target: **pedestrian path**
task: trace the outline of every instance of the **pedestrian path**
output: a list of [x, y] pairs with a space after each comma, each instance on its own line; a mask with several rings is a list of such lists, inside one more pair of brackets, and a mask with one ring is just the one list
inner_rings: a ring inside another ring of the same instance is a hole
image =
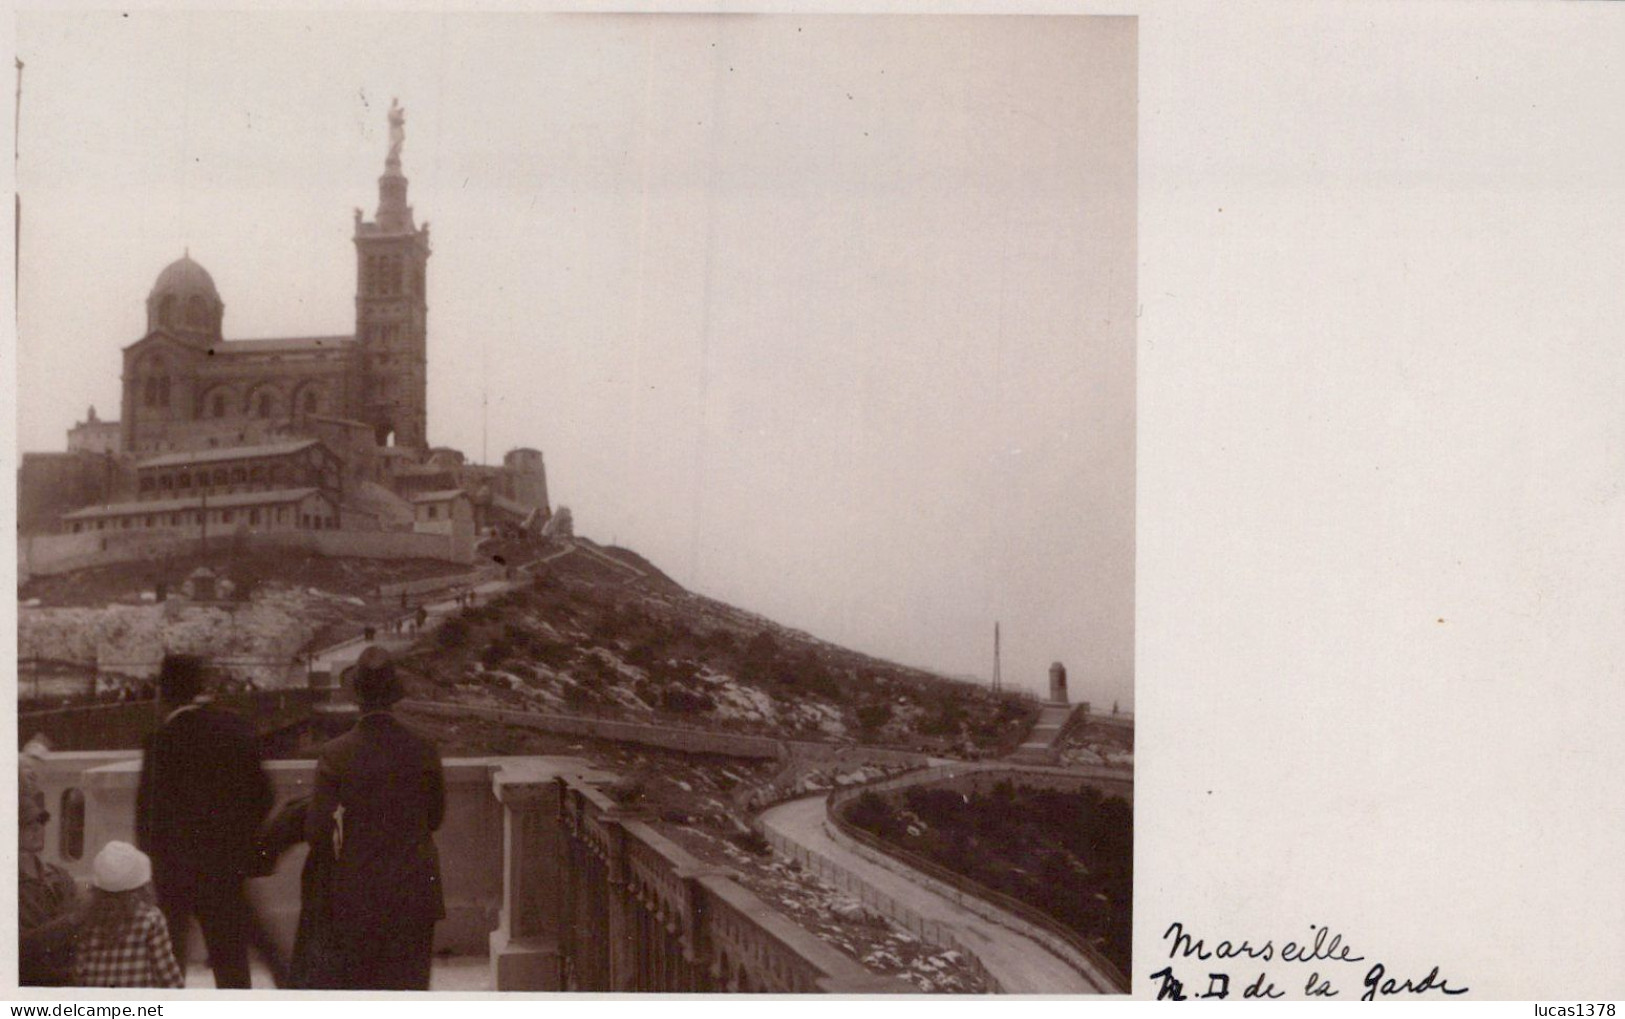
[[[377, 627], [373, 641], [351, 638], [315, 653], [310, 658], [310, 671], [326, 672], [335, 677], [355, 662], [367, 647], [375, 645], [394, 651], [408, 648], [422, 635], [432, 631], [446, 619], [463, 610], [459, 595], [421, 605], [426, 617], [421, 627], [414, 630], [410, 623], [416, 618], [416, 608], [402, 615], [404, 621], [398, 632], [387, 626]], [[494, 579], [465, 589], [464, 593], [473, 595], [476, 604], [483, 604], [499, 595], [529, 584], [528, 574], [514, 580]]]
[[1047, 702], [1041, 705], [1038, 719], [1024, 741], [1010, 757], [1012, 761], [1020, 763], [1048, 764], [1056, 762], [1057, 750], [1054, 744], [1074, 710], [1074, 706]]

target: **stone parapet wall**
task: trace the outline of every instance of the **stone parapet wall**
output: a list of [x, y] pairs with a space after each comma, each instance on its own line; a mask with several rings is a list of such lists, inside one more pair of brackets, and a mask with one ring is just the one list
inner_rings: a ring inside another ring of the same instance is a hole
[[621, 721], [584, 716], [553, 714], [415, 700], [403, 702], [403, 708], [444, 717], [470, 717], [486, 719], [548, 732], [634, 743], [682, 752], [756, 759], [781, 759], [785, 752], [783, 742], [774, 738]]
[[385, 599], [396, 598], [403, 594], [409, 597], [422, 594], [446, 591], [453, 588], [467, 586], [488, 579], [482, 572], [455, 572], [412, 580], [381, 584], [377, 590], [378, 596]]
[[[54, 710], [19, 712], [17, 726], [19, 747], [37, 736], [44, 736], [51, 747], [60, 751], [74, 751], [90, 747], [140, 747], [143, 738], [160, 724], [165, 709], [156, 701], [149, 700]], [[216, 702], [253, 720], [262, 735], [300, 723], [307, 718], [317, 693], [308, 687], [255, 693], [219, 695]]]
[[[909, 984], [871, 973], [774, 910], [721, 871], [689, 855], [635, 813], [624, 812], [595, 786], [609, 776], [574, 758], [495, 757], [445, 759], [446, 821], [436, 835], [448, 915], [436, 928], [436, 951], [465, 956], [488, 956], [496, 990], [625, 992], [738, 991], [859, 994], [908, 991]], [[140, 759], [136, 751], [40, 753], [33, 764], [52, 816], [44, 856], [85, 883], [94, 855], [111, 839], [132, 840]], [[250, 897], [278, 943], [290, 946], [298, 918], [303, 845], [283, 856], [273, 875], [248, 882]], [[267, 762], [279, 805], [313, 792], [313, 760]]]
[[464, 564], [473, 562], [473, 542], [446, 535], [423, 534], [411, 532], [329, 530], [256, 534], [251, 536], [251, 546], [294, 548], [328, 556], [391, 560], [414, 559], [433, 559]]
[[[445, 762], [447, 819], [436, 839], [440, 852], [448, 915], [436, 928], [436, 949], [459, 955], [485, 955], [489, 933], [495, 927], [502, 896], [501, 857], [501, 807], [491, 795], [491, 774], [497, 759], [451, 759]], [[140, 767], [139, 751], [56, 753], [42, 754], [36, 767], [52, 818], [47, 829], [47, 858], [62, 866], [82, 882], [88, 882], [91, 861], [102, 846], [114, 839], [134, 842], [135, 799]], [[249, 895], [279, 943], [291, 945], [300, 905], [300, 874], [306, 850], [301, 845], [283, 857], [274, 875], [248, 881]], [[313, 790], [314, 760], [267, 762], [279, 805]], [[73, 827], [75, 814], [82, 819], [80, 851], [76, 857], [63, 852], [64, 824]], [[82, 811], [72, 808], [75, 793], [82, 798]], [[201, 952], [201, 938], [191, 942]]]
[[20, 536], [18, 540], [18, 582], [24, 582], [36, 575], [56, 575], [85, 568], [158, 558], [185, 550], [198, 540], [199, 530], [196, 526], [162, 533], [144, 532], [106, 532]]
[[961, 765], [939, 770], [943, 773], [929, 780], [934, 786], [968, 792], [987, 792], [1002, 782], [1064, 792], [1073, 792], [1084, 787], [1095, 787], [1105, 795], [1121, 797], [1133, 805], [1133, 778], [1131, 770], [1106, 766], [1053, 767], [988, 763], [973, 765]]
[[704, 865], [634, 814], [628, 814], [588, 783], [560, 778], [555, 809], [562, 824], [565, 885], [561, 890], [563, 926], [557, 931], [564, 990], [638, 992], [887, 993], [911, 990], [902, 980], [875, 976], [772, 909], [719, 869]]

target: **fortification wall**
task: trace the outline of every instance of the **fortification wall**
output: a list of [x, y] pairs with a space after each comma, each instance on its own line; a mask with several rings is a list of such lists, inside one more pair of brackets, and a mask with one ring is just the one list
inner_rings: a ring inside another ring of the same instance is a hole
[[[202, 536], [199, 527], [184, 527], [158, 532], [124, 531], [18, 537], [19, 582], [34, 576], [56, 575], [80, 569], [149, 559], [196, 549]], [[304, 551], [330, 556], [388, 560], [405, 559], [434, 559], [462, 564], [474, 562], [474, 536], [350, 530], [315, 531], [239, 532], [218, 533], [210, 533], [210, 543], [242, 542], [249, 548], [274, 548]]]

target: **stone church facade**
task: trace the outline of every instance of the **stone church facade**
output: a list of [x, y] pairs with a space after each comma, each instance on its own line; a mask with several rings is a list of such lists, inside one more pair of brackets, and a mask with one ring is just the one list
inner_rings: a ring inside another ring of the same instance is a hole
[[309, 416], [328, 416], [366, 423], [379, 444], [426, 451], [427, 264], [430, 253], [429, 226], [416, 226], [397, 147], [393, 145], [379, 184], [379, 206], [371, 222], [356, 209], [354, 240], [357, 264], [356, 319], [352, 334], [228, 341], [222, 333], [225, 306], [208, 271], [187, 255], [164, 268], [148, 296], [146, 334], [123, 350], [121, 445], [126, 452], [144, 454], [219, 447], [261, 441], [273, 434], [297, 428]]
[[[460, 452], [429, 446], [427, 430], [427, 266], [431, 251], [428, 225], [415, 222], [400, 158], [405, 113], [391, 107], [390, 144], [373, 219], [355, 209], [353, 240], [356, 258], [355, 322], [350, 334], [228, 341], [224, 336], [225, 305], [209, 272], [187, 254], [161, 270], [147, 298], [145, 334], [123, 349], [121, 416], [116, 423], [91, 418], [70, 431], [67, 453], [26, 453], [19, 470], [19, 531], [25, 534], [172, 530], [219, 524], [255, 529], [281, 523], [314, 529], [424, 530], [421, 493], [434, 490], [443, 503], [462, 491], [478, 529], [507, 525], [536, 529], [550, 516], [542, 453], [528, 448], [511, 451], [500, 466], [468, 465]], [[235, 512], [220, 500], [285, 501], [315, 490], [336, 512], [291, 514], [251, 505]], [[286, 464], [326, 457], [318, 478], [295, 477]]]

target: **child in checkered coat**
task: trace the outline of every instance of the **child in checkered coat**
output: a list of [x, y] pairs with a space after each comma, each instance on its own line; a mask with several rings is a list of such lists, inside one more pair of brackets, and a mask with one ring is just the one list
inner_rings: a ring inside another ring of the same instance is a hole
[[167, 924], [156, 903], [151, 877], [151, 862], [147, 855], [124, 841], [111, 841], [98, 854], [93, 864], [92, 900], [78, 936], [74, 966], [75, 985], [93, 987], [183, 987], [184, 975], [174, 956]]

